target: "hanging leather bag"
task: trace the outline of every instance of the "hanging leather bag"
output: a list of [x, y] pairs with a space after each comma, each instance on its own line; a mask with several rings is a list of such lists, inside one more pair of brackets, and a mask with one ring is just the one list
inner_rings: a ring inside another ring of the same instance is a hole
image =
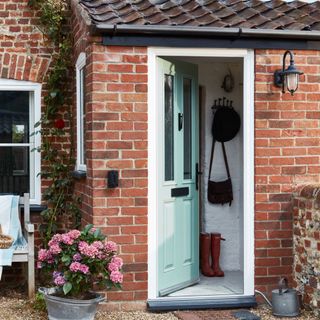
[[224, 160], [226, 168], [228, 178], [223, 181], [214, 181], [210, 179], [211, 175], [212, 166], [215, 144], [215, 139], [213, 139], [211, 153], [210, 166], [208, 180], [208, 194], [207, 194], [209, 202], [215, 204], [224, 204], [229, 203], [230, 207], [233, 199], [232, 183], [228, 164], [224, 143], [225, 142], [221, 142], [222, 146]]

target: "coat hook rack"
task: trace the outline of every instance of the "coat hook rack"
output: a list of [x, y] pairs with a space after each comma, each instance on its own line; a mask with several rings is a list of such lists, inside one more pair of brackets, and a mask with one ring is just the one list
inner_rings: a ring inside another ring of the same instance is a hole
[[232, 103], [233, 105], [233, 101], [228, 99], [225, 98], [227, 97], [222, 97], [224, 98], [219, 98], [214, 100], [214, 103], [212, 107], [210, 108], [214, 110], [215, 110], [221, 107], [228, 107], [233, 108]]

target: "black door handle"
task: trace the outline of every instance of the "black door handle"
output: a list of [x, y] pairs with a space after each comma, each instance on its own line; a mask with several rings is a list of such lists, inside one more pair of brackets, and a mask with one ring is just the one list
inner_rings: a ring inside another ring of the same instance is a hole
[[183, 127], [183, 113], [178, 113], [178, 130], [181, 131]]
[[196, 163], [196, 190], [199, 190], [199, 175], [202, 175], [203, 172], [199, 171], [199, 165], [200, 164]]

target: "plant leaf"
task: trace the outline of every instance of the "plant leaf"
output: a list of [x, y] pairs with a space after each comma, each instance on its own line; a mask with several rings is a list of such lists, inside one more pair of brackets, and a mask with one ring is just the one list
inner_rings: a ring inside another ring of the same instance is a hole
[[72, 284], [69, 282], [68, 282], [64, 284], [63, 287], [63, 291], [66, 296], [69, 292], [70, 292], [72, 288]]
[[69, 265], [71, 261], [71, 260], [70, 256], [66, 255], [63, 255], [61, 259], [62, 262], [66, 264], [64, 265]]
[[101, 232], [100, 229], [97, 229], [94, 233], [94, 237], [97, 238], [99, 237]]
[[84, 234], [87, 234], [88, 233], [91, 228], [92, 230], [93, 224], [89, 224], [85, 226], [84, 231], [83, 229]]

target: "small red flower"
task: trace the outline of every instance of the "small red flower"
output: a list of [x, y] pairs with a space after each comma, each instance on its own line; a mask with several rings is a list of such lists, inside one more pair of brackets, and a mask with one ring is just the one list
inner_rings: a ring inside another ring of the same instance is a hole
[[63, 129], [65, 126], [65, 122], [64, 120], [60, 118], [60, 119], [55, 120], [54, 124], [55, 128], [59, 129]]

